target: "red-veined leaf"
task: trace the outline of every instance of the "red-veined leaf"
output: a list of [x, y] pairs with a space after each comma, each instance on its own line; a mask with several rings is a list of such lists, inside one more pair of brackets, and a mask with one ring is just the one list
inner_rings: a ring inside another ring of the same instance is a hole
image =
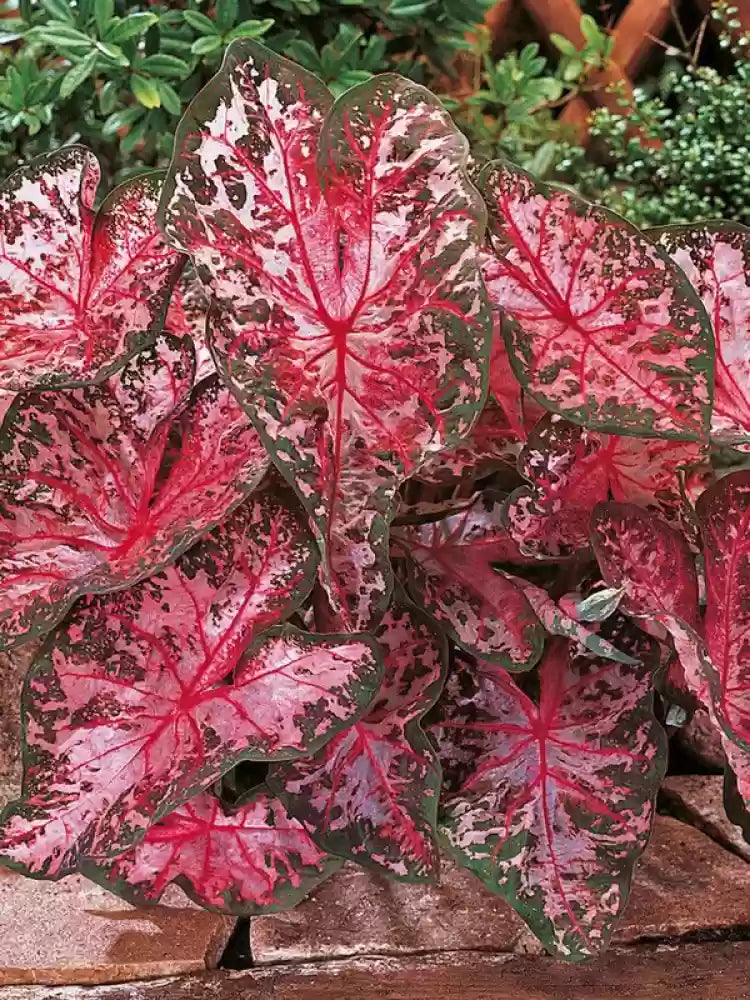
[[705, 620], [705, 637], [709, 655], [708, 678], [712, 707], [721, 726], [727, 736], [746, 752], [750, 750], [750, 471], [745, 470], [726, 476], [699, 498], [696, 509], [704, 547], [707, 594]]
[[458, 667], [448, 681], [437, 721], [431, 726], [454, 789], [445, 806], [444, 834], [449, 851], [491, 890], [506, 897], [550, 951], [571, 962], [589, 958], [601, 951], [626, 903], [634, 865], [648, 841], [654, 810], [654, 800], [666, 767], [666, 739], [653, 714], [649, 639], [626, 630], [621, 617], [608, 638], [641, 662], [626, 665], [603, 659], [558, 639], [549, 647], [540, 667], [540, 700], [536, 705], [504, 671], [485, 663]]
[[126, 592], [90, 599], [77, 607], [32, 668], [24, 700], [25, 748], [24, 799], [9, 806], [0, 835], [0, 856], [28, 873], [54, 877], [73, 870], [81, 857], [101, 858], [119, 853], [144, 836], [148, 827], [243, 760], [275, 761], [313, 752], [361, 713], [377, 690], [381, 674], [375, 643], [365, 636], [310, 636], [289, 628], [271, 629], [247, 649], [253, 635], [288, 614], [310, 589], [315, 565], [310, 540], [298, 517], [265, 495], [240, 507], [218, 532], [196, 545], [175, 565]]
[[750, 444], [750, 352], [747, 345], [747, 332], [750, 325], [750, 229], [735, 223], [721, 222], [708, 222], [696, 225], [671, 227], [650, 232], [670, 254], [684, 272], [702, 300], [713, 327], [716, 351], [714, 396], [711, 423], [711, 436], [717, 442], [734, 446]]
[[311, 516], [323, 555], [320, 572], [332, 602], [353, 628], [365, 625], [387, 604], [391, 583], [387, 534], [400, 486], [432, 453], [455, 444], [469, 431], [486, 395], [489, 320], [476, 252], [483, 237], [485, 209], [464, 171], [468, 146], [439, 102], [424, 89], [398, 76], [384, 75], [350, 89], [337, 103], [319, 79], [250, 40], [231, 44], [220, 72], [195, 100], [180, 127], [160, 209], [162, 226], [173, 243], [190, 253], [214, 300], [207, 334], [218, 362], [263, 436], [280, 470], [296, 489]]
[[441, 771], [433, 749], [419, 722], [438, 696], [443, 682], [444, 643], [423, 614], [398, 604], [388, 611], [374, 634], [385, 657], [382, 687], [364, 717], [324, 747], [316, 756], [282, 765], [271, 771], [270, 785], [323, 849], [407, 882], [434, 881], [439, 869], [435, 832]]
[[707, 658], [704, 644], [698, 633], [699, 624], [698, 581], [694, 558], [684, 536], [655, 515], [632, 504], [602, 503], [595, 508], [591, 521], [591, 541], [604, 579], [608, 586], [623, 589], [620, 607], [623, 612], [643, 620], [646, 628], [656, 623], [666, 629], [673, 641], [689, 687], [699, 698], [704, 689]]
[[[546, 412], [534, 399], [523, 393], [521, 386], [512, 368], [502, 333], [502, 320], [499, 312], [493, 312], [493, 335], [490, 362], [490, 389], [493, 397], [502, 410], [509, 425], [513, 430], [518, 440], [525, 441], [527, 433]], [[491, 255], [484, 255], [485, 261], [492, 261]]]
[[0, 389], [23, 390], [42, 385], [68, 385], [97, 380], [119, 367], [131, 354], [143, 347], [160, 327], [171, 287], [185, 259], [167, 246], [155, 222], [162, 175], [150, 174], [130, 180], [113, 190], [96, 213], [92, 208], [100, 173], [95, 156], [83, 147], [71, 146], [46, 155], [13, 173], [0, 188]]
[[681, 471], [695, 469], [704, 459], [703, 448], [696, 442], [678, 442], [655, 439], [649, 440], [591, 432], [554, 415], [546, 415], [531, 431], [519, 460], [519, 471], [531, 484], [514, 491], [504, 512], [508, 529], [524, 554], [546, 558], [566, 557], [589, 545], [588, 528], [590, 515], [595, 505], [610, 495], [617, 501], [630, 501], [657, 510], [671, 521], [679, 523], [686, 510], [680, 479]]
[[608, 497], [608, 479], [606, 469], [596, 458], [603, 445], [602, 437], [551, 414], [540, 420], [531, 432], [519, 460], [519, 471], [531, 483], [514, 491], [504, 509], [503, 518], [509, 533], [525, 556], [543, 558], [565, 558], [588, 546], [588, 526], [590, 513], [596, 503]]
[[490, 213], [490, 229], [495, 258], [483, 266], [491, 304], [503, 312], [505, 337], [513, 367], [523, 387], [547, 408], [591, 429], [688, 440], [706, 440], [710, 416], [713, 348], [710, 326], [697, 294], [666, 253], [622, 219], [577, 197], [571, 191], [534, 181], [527, 173], [498, 160], [484, 168], [479, 183]]
[[[202, 383], [190, 398], [194, 366], [191, 344], [162, 335], [157, 344], [138, 355], [105, 383], [59, 393], [36, 393], [18, 396], [0, 432], [0, 644], [7, 647], [50, 630], [80, 594], [106, 592], [136, 582], [173, 560], [252, 492], [269, 465], [265, 451], [247, 415], [217, 378]], [[165, 465], [165, 450], [172, 435], [178, 434], [170, 461]]]
[[490, 496], [478, 495], [474, 503], [466, 510], [433, 523], [394, 529], [394, 542], [409, 558], [409, 577], [408, 588], [413, 600], [444, 627], [453, 640], [467, 650], [511, 669], [528, 669], [539, 659], [543, 643], [543, 632], [525, 596], [507, 577], [491, 568], [493, 563], [523, 562], [514, 543], [500, 521], [502, 503]]
[[469, 478], [476, 479], [484, 477], [501, 468], [515, 469], [521, 445], [515, 433], [508, 424], [502, 409], [490, 402], [485, 407], [468, 436], [456, 446], [436, 454], [415, 475], [421, 481], [436, 485], [449, 484]]
[[196, 383], [213, 374], [216, 368], [206, 342], [206, 329], [209, 300], [205, 285], [199, 280], [193, 268], [190, 266], [185, 268], [172, 293], [164, 325], [165, 331], [180, 337], [188, 336], [193, 341], [196, 357]]
[[603, 658], [616, 660], [623, 663], [634, 663], [632, 657], [616, 648], [602, 635], [586, 626], [564, 611], [563, 607], [551, 598], [543, 588], [521, 578], [506, 574], [524, 595], [546, 631], [552, 635], [565, 637], [573, 640]]
[[199, 905], [219, 912], [244, 915], [273, 912], [293, 907], [343, 863], [319, 850], [300, 823], [288, 815], [282, 803], [261, 787], [236, 804], [230, 813], [223, 809], [218, 799], [207, 793], [200, 793], [150, 828], [143, 840], [126, 852], [103, 864], [86, 861], [82, 866], [83, 873], [137, 906], [157, 902], [169, 884], [175, 882]]

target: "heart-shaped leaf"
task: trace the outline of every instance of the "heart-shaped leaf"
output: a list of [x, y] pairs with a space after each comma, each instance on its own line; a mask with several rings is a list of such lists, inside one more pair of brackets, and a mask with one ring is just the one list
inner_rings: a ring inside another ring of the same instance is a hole
[[750, 444], [750, 351], [748, 347], [747, 331], [750, 324], [750, 229], [735, 223], [723, 222], [708, 222], [697, 225], [671, 227], [649, 233], [664, 247], [684, 272], [700, 296], [712, 324], [716, 348], [714, 399], [711, 421], [711, 436], [717, 442], [733, 446]]
[[441, 692], [446, 654], [439, 636], [423, 614], [398, 604], [389, 610], [374, 634], [384, 655], [384, 675], [380, 690], [364, 717], [329, 743], [316, 756], [275, 767], [269, 779], [271, 786], [322, 848], [403, 881], [416, 882], [434, 881], [439, 868], [435, 834], [441, 771], [433, 749], [419, 722]]
[[194, 345], [196, 358], [196, 383], [215, 373], [216, 368], [206, 342], [206, 333], [207, 319], [210, 302], [206, 287], [198, 278], [193, 266], [186, 266], [172, 293], [164, 324], [164, 331], [179, 337], [189, 336]]
[[155, 222], [162, 175], [148, 174], [123, 183], [107, 197], [97, 213], [92, 209], [100, 172], [95, 156], [83, 147], [70, 146], [44, 156], [15, 172], [0, 188], [0, 390], [24, 390], [43, 385], [72, 385], [102, 379], [148, 342], [160, 328], [169, 293], [185, 259], [167, 245]]
[[699, 635], [698, 582], [694, 558], [683, 535], [649, 512], [630, 504], [602, 503], [594, 510], [591, 521], [592, 544], [604, 579], [608, 585], [622, 590], [620, 607], [623, 612], [644, 620], [646, 626], [653, 623], [663, 626], [672, 638], [690, 689], [703, 701], [707, 656], [704, 643]]
[[499, 160], [483, 169], [479, 184], [489, 209], [491, 240], [496, 257], [483, 267], [491, 304], [503, 312], [505, 338], [513, 368], [525, 389], [547, 408], [591, 429], [685, 440], [706, 440], [710, 420], [713, 353], [710, 325], [696, 293], [668, 255], [627, 222], [561, 188], [534, 181], [527, 173]]
[[460, 443], [449, 449], [439, 452], [422, 467], [416, 475], [420, 481], [437, 485], [450, 484], [471, 478], [477, 479], [503, 468], [515, 470], [520, 444], [515, 432], [509, 425], [501, 408], [489, 401], [468, 436]]
[[654, 810], [654, 800], [666, 767], [666, 739], [653, 714], [649, 640], [630, 631], [621, 617], [607, 637], [641, 663], [627, 665], [604, 660], [579, 647], [557, 639], [548, 649], [539, 670], [540, 693], [538, 705], [520, 689], [509, 674], [486, 663], [458, 666], [448, 681], [432, 731], [453, 790], [445, 805], [445, 841], [452, 854], [491, 890], [506, 897], [549, 950], [567, 961], [580, 961], [600, 953], [626, 903], [634, 865], [648, 842]]
[[381, 674], [375, 642], [364, 636], [310, 636], [289, 628], [271, 630], [247, 650], [251, 636], [289, 614], [310, 589], [315, 565], [310, 539], [298, 517], [270, 497], [262, 496], [240, 507], [224, 526], [185, 554], [177, 565], [127, 591], [80, 603], [37, 661], [28, 680], [23, 710], [25, 733], [24, 798], [8, 808], [0, 838], [0, 856], [29, 873], [53, 877], [75, 869], [80, 857], [98, 858], [115, 855], [144, 837], [146, 829], [243, 760], [272, 761], [312, 753], [364, 710], [379, 686]]
[[114, 859], [101, 864], [85, 861], [81, 868], [86, 875], [137, 906], [158, 902], [169, 883], [177, 883], [199, 905], [218, 912], [247, 915], [290, 909], [341, 866], [342, 861], [325, 854], [315, 845], [301, 824], [289, 816], [280, 801], [260, 787], [227, 813], [215, 796], [201, 792], [150, 828], [142, 841]]
[[400, 486], [432, 453], [457, 443], [469, 430], [485, 398], [490, 330], [477, 256], [486, 210], [464, 171], [468, 146], [437, 98], [402, 77], [383, 75], [350, 89], [336, 103], [319, 79], [248, 39], [231, 44], [218, 75], [193, 102], [180, 127], [160, 209], [162, 226], [173, 244], [189, 252], [214, 298], [207, 337], [224, 373], [255, 422], [282, 473], [293, 484], [311, 516], [322, 552], [321, 575], [332, 603], [353, 629], [367, 624], [386, 606], [391, 585], [387, 534]]
[[194, 367], [191, 344], [164, 336], [105, 383], [58, 393], [36, 393], [18, 396], [0, 432], [0, 645], [7, 647], [50, 630], [80, 594], [99, 593], [127, 586], [165, 566], [217, 523], [255, 488], [269, 464], [257, 433], [230, 391], [214, 379], [203, 383], [190, 398]]
[[433, 523], [401, 527], [394, 531], [395, 550], [406, 553], [409, 560], [409, 592], [415, 602], [426, 610], [463, 649], [512, 669], [529, 669], [540, 658], [543, 642], [543, 631], [525, 596], [506, 576], [493, 570], [492, 563], [523, 562], [517, 547], [500, 521], [502, 502], [490, 496], [478, 495], [472, 505], [465, 510]]

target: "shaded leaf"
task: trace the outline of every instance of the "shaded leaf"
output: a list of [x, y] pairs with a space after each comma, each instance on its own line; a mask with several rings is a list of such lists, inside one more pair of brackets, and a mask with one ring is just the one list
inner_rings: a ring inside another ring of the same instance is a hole
[[433, 748], [422, 729], [420, 720], [441, 692], [446, 654], [443, 641], [422, 613], [397, 604], [386, 615], [374, 634], [384, 655], [384, 674], [380, 690], [364, 717], [325, 746], [316, 756], [275, 767], [269, 779], [271, 786], [322, 848], [398, 879], [413, 882], [435, 881], [439, 868], [435, 831], [441, 771]]
[[281, 802], [262, 788], [249, 795], [230, 812], [225, 812], [218, 799], [207, 793], [201, 793], [176, 809], [148, 830], [144, 839], [124, 853], [104, 864], [85, 862], [82, 868], [86, 875], [137, 906], [157, 902], [169, 884], [175, 882], [199, 905], [219, 912], [244, 915], [273, 912], [293, 907], [342, 865], [341, 861], [323, 853], [310, 838], [301, 824], [288, 815]]
[[534, 181], [528, 174], [499, 160], [484, 168], [479, 183], [489, 209], [491, 238], [496, 259], [485, 265], [484, 272], [491, 303], [504, 312], [504, 334], [513, 368], [525, 389], [547, 408], [591, 429], [687, 440], [705, 440], [708, 430], [711, 400], [712, 340], [709, 323], [696, 294], [669, 256], [624, 220], [581, 199], [568, 190]]
[[466, 479], [482, 478], [501, 468], [515, 469], [520, 446], [519, 440], [509, 426], [502, 409], [498, 406], [488, 402], [467, 437], [456, 446], [437, 453], [416, 473], [416, 478], [423, 482], [439, 485], [452, 483]]
[[312, 544], [298, 516], [267, 495], [244, 504], [217, 532], [192, 548], [178, 564], [127, 591], [81, 603], [40, 655], [27, 680], [23, 709], [25, 739], [23, 799], [7, 807], [0, 837], [2, 860], [31, 874], [54, 877], [73, 870], [82, 856], [99, 859], [120, 853], [142, 838], [150, 826], [243, 760], [272, 761], [314, 752], [368, 705], [382, 677], [373, 641], [364, 636], [309, 636], [290, 628], [272, 629], [247, 649], [252, 636], [291, 613], [310, 590], [315, 566]]
[[44, 156], [15, 172], [0, 188], [0, 389], [23, 390], [40, 385], [68, 385], [102, 379], [148, 342], [160, 327], [169, 292], [184, 259], [166, 245], [155, 220], [161, 177], [151, 173], [123, 183], [108, 196], [96, 214], [92, 208], [100, 173], [95, 156], [81, 147], [70, 146]]
[[[269, 463], [256, 431], [229, 390], [214, 380], [202, 383], [191, 397], [194, 363], [191, 344], [163, 335], [154, 347], [139, 354], [105, 383], [64, 392], [20, 395], [12, 406], [0, 433], [0, 644], [6, 647], [50, 630], [79, 595], [118, 589], [136, 582], [173, 560], [203, 534], [218, 523], [257, 486]], [[177, 434], [177, 456], [164, 468], [166, 445]]]
[[456, 859], [480, 878], [487, 888], [506, 897], [549, 950], [569, 962], [593, 957], [604, 948], [627, 901], [634, 865], [648, 842], [654, 811], [654, 800], [666, 767], [666, 739], [652, 712], [650, 641], [629, 631], [622, 618], [608, 633], [608, 639], [641, 663], [624, 665], [605, 660], [559, 639], [551, 645], [540, 666], [540, 701], [536, 705], [505, 672], [485, 663], [457, 667], [440, 702], [440, 715], [432, 727], [443, 763], [452, 775], [454, 791], [445, 806], [445, 842]]
[[161, 206], [161, 223], [172, 242], [190, 253], [215, 302], [207, 332], [220, 365], [264, 438], [279, 469], [294, 486], [312, 518], [322, 553], [321, 576], [333, 603], [353, 628], [367, 623], [386, 605], [391, 585], [387, 537], [399, 486], [434, 452], [453, 445], [468, 432], [484, 400], [490, 332], [475, 250], [483, 235], [484, 206], [464, 172], [468, 146], [436, 98], [403, 78], [385, 75], [349, 90], [337, 103], [319, 79], [250, 40], [232, 42], [220, 73], [198, 96], [181, 124]]
[[199, 280], [192, 267], [186, 267], [174, 289], [169, 305], [164, 325], [165, 331], [181, 337], [188, 336], [193, 342], [196, 358], [196, 383], [215, 372], [216, 368], [206, 342], [206, 331], [207, 317], [210, 301], [205, 287]]
[[489, 496], [478, 495], [474, 503], [465, 510], [433, 523], [394, 528], [394, 540], [409, 559], [408, 589], [413, 600], [444, 627], [453, 640], [468, 651], [512, 669], [529, 669], [540, 658], [543, 641], [543, 632], [527, 600], [515, 584], [504, 575], [493, 570], [492, 563], [525, 562], [500, 520], [502, 502]]

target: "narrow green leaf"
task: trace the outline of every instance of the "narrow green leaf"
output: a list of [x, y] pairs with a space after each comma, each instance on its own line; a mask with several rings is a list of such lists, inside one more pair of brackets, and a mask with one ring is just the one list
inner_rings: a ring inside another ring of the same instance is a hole
[[135, 105], [116, 112], [109, 116], [102, 125], [102, 136], [106, 139], [110, 139], [114, 137], [121, 128], [132, 125], [142, 117], [144, 113], [144, 108], [140, 105]]
[[186, 61], [177, 57], [160, 52], [144, 57], [138, 64], [138, 69], [155, 76], [170, 79], [184, 79], [191, 73], [191, 67]]
[[124, 51], [118, 46], [113, 44], [102, 42], [96, 42], [96, 47], [103, 56], [112, 62], [119, 66], [125, 67], [129, 66], [130, 61]]
[[217, 24], [205, 15], [197, 11], [187, 10], [183, 12], [184, 20], [197, 31], [203, 35], [212, 36], [218, 36]]
[[114, 0], [95, 0], [94, 9], [94, 14], [97, 27], [100, 37], [104, 37], [108, 27], [114, 16]]
[[109, 115], [114, 111], [117, 104], [119, 86], [114, 80], [108, 80], [103, 86], [99, 92], [98, 96], [100, 113], [104, 115]]
[[157, 108], [161, 106], [161, 100], [159, 90], [155, 81], [146, 77], [134, 74], [131, 77], [130, 83], [132, 92], [140, 104], [149, 109]]
[[204, 36], [198, 39], [192, 44], [191, 49], [192, 53], [196, 55], [204, 55], [217, 50], [221, 48], [222, 44], [222, 39], [217, 35], [212, 36]]
[[182, 111], [182, 102], [178, 94], [170, 84], [163, 80], [156, 80], [156, 84], [161, 101], [161, 106], [172, 115], [179, 116]]
[[82, 83], [92, 75], [95, 69], [98, 56], [96, 51], [92, 50], [91, 52], [87, 53], [81, 61], [75, 65], [65, 74], [60, 87], [60, 97], [64, 99], [68, 98]]
[[557, 33], [552, 32], [549, 36], [550, 42], [564, 55], [573, 57], [577, 55], [577, 50], [574, 44], [567, 38]]
[[126, 41], [140, 37], [147, 29], [158, 21], [158, 16], [151, 12], [139, 12], [130, 15], [112, 26], [107, 32], [106, 40], [115, 44], [120, 44]]
[[35, 28], [26, 34], [26, 38], [38, 39], [58, 49], [62, 48], [90, 50], [94, 45], [95, 41], [85, 34], [60, 22], [50, 22], [46, 25]]
[[243, 22], [230, 31], [225, 37], [228, 42], [240, 37], [256, 38], [261, 37], [268, 32], [275, 22], [273, 18], [268, 18], [261, 20], [248, 20]]
[[64, 22], [67, 22], [72, 25], [75, 20], [74, 11], [66, 0], [42, 0], [42, 6], [46, 9], [53, 19], [58, 19]]
[[239, 6], [238, 0], [217, 0], [215, 12], [217, 30], [224, 35], [235, 23], [237, 19]]

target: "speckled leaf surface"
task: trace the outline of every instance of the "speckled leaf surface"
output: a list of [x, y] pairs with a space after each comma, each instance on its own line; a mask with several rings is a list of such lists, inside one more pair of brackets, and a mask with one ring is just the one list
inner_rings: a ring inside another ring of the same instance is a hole
[[699, 633], [698, 581], [694, 557], [684, 536], [651, 513], [631, 504], [604, 503], [597, 506], [591, 520], [592, 545], [604, 579], [608, 586], [623, 589], [620, 607], [623, 612], [643, 620], [647, 628], [650, 622], [663, 626], [671, 636], [689, 688], [699, 697], [705, 686], [706, 650]]
[[155, 222], [162, 175], [150, 174], [125, 182], [107, 197], [97, 213], [92, 209], [100, 172], [95, 156], [83, 147], [72, 146], [44, 156], [15, 172], [0, 187], [0, 390], [20, 391], [43, 385], [70, 385], [97, 380], [118, 367], [159, 330], [169, 293], [185, 258], [167, 245]]
[[502, 409], [490, 401], [483, 410], [468, 436], [460, 443], [449, 449], [439, 452], [424, 465], [415, 476], [421, 481], [437, 485], [447, 484], [484, 477], [501, 468], [515, 470], [521, 445], [516, 433], [510, 426]]
[[387, 537], [398, 488], [432, 453], [453, 445], [469, 431], [486, 393], [489, 320], [475, 252], [484, 232], [485, 207], [464, 172], [468, 146], [439, 102], [424, 89], [400, 77], [384, 75], [349, 90], [337, 103], [319, 79], [247, 39], [231, 44], [219, 74], [198, 96], [180, 127], [160, 209], [162, 226], [173, 243], [191, 254], [214, 299], [207, 335], [221, 367], [267, 442], [278, 467], [295, 488], [310, 513], [322, 552], [321, 575], [331, 600], [352, 627], [365, 626], [386, 606], [391, 584]]
[[206, 287], [199, 279], [193, 267], [189, 264], [184, 269], [171, 295], [164, 325], [164, 331], [179, 337], [189, 337], [193, 342], [196, 358], [196, 383], [215, 373], [216, 367], [210, 354], [206, 340], [206, 328], [210, 299]]
[[[534, 399], [523, 392], [519, 381], [513, 370], [503, 336], [502, 327], [502, 318], [496, 309], [493, 313], [493, 334], [490, 358], [490, 390], [492, 396], [505, 415], [518, 440], [525, 441], [528, 432], [546, 411]], [[486, 264], [492, 260], [492, 255], [484, 254], [480, 259]]]
[[611, 496], [616, 500], [634, 502], [662, 513], [671, 522], [679, 522], [686, 509], [681, 482], [681, 476], [703, 467], [704, 450], [699, 443], [609, 435], [592, 432], [553, 415], [546, 415], [530, 431], [519, 459], [519, 470], [530, 484], [515, 491], [509, 499], [504, 515], [508, 530], [524, 554], [544, 558], [564, 558], [589, 545], [588, 531], [590, 515], [595, 505]]
[[454, 789], [445, 806], [444, 842], [456, 859], [479, 877], [487, 888], [507, 898], [543, 943], [556, 956], [572, 962], [594, 957], [604, 948], [627, 900], [634, 865], [647, 844], [654, 813], [654, 799], [666, 767], [666, 739], [653, 714], [648, 638], [636, 638], [621, 618], [608, 639], [643, 663], [626, 665], [604, 660], [561, 639], [550, 646], [541, 665], [539, 704], [531, 700], [507, 673], [484, 663], [457, 667], [440, 702], [441, 716], [431, 728]]
[[394, 533], [395, 550], [407, 555], [409, 562], [408, 588], [412, 599], [438, 622], [458, 644], [468, 651], [511, 669], [529, 669], [540, 657], [543, 641], [543, 631], [525, 596], [507, 577], [493, 569], [492, 563], [524, 563], [524, 559], [500, 520], [502, 502], [490, 496], [479, 495], [469, 508], [436, 522], [398, 528]]
[[565, 611], [561, 605], [556, 601], [541, 587], [519, 577], [510, 577], [512, 581], [527, 599], [535, 614], [550, 635], [566, 637], [570, 639], [603, 658], [616, 660], [623, 663], [630, 663], [634, 662], [630, 655], [619, 650], [598, 631], [588, 627]]
[[668, 255], [624, 220], [584, 201], [567, 190], [535, 182], [528, 174], [499, 160], [484, 168], [479, 183], [489, 210], [491, 242], [496, 257], [483, 268], [491, 303], [505, 314], [504, 332], [512, 365], [524, 388], [547, 408], [591, 429], [687, 440], [705, 440], [709, 427], [713, 346], [710, 325], [696, 293]]
[[314, 752], [367, 707], [381, 680], [379, 657], [373, 640], [359, 636], [310, 636], [287, 627], [271, 629], [247, 648], [256, 633], [289, 614], [311, 588], [315, 564], [312, 542], [297, 516], [265, 496], [240, 508], [217, 533], [192, 548], [177, 564], [126, 592], [82, 602], [44, 650], [30, 674], [24, 698], [25, 758], [23, 799], [8, 807], [0, 834], [0, 858], [26, 872], [51, 877], [73, 870], [81, 856], [97, 858], [117, 854], [143, 837], [147, 828], [242, 760], [274, 761]]
[[200, 793], [150, 828], [142, 841], [119, 856], [102, 864], [86, 861], [82, 867], [86, 875], [137, 906], [158, 902], [169, 883], [176, 883], [199, 905], [218, 912], [241, 915], [275, 912], [293, 907], [343, 864], [320, 850], [306, 833], [304, 827], [287, 813], [280, 801], [262, 788], [250, 794], [229, 813], [212, 794]]
[[364, 717], [325, 746], [315, 757], [281, 765], [272, 771], [270, 783], [290, 810], [322, 848], [403, 881], [416, 882], [434, 881], [439, 871], [436, 837], [437, 809], [441, 771], [433, 748], [421, 727], [421, 718], [440, 694], [446, 653], [443, 642], [424, 614], [397, 604], [391, 608], [374, 634], [383, 651], [384, 671], [382, 686]]
[[546, 415], [535, 425], [519, 458], [519, 471], [530, 483], [514, 491], [504, 508], [503, 519], [509, 533], [525, 556], [541, 558], [565, 558], [588, 546], [588, 525], [590, 513], [596, 503], [608, 497], [608, 479], [606, 467], [597, 459], [603, 444], [602, 435], [590, 432], [555, 415]]
[[711, 436], [714, 441], [733, 446], [750, 444], [750, 349], [747, 332], [750, 325], [750, 229], [735, 223], [723, 222], [709, 222], [696, 225], [671, 227], [650, 233], [667, 251], [682, 269], [701, 298], [712, 325], [716, 348], [714, 397], [711, 421]]
[[708, 678], [712, 705], [719, 722], [726, 735], [744, 751], [750, 751], [750, 471], [740, 471], [724, 477], [698, 500], [697, 511], [704, 546], [706, 585], [705, 637], [710, 659]]
[[[0, 644], [6, 647], [49, 630], [81, 594], [106, 592], [131, 584], [166, 565], [221, 520], [255, 488], [269, 464], [259, 436], [229, 390], [214, 380], [203, 382], [191, 396], [195, 361], [190, 343], [163, 335], [154, 346], [139, 354], [107, 382], [60, 393], [35, 393], [18, 396], [0, 432]], [[176, 455], [166, 455], [169, 442]]]

